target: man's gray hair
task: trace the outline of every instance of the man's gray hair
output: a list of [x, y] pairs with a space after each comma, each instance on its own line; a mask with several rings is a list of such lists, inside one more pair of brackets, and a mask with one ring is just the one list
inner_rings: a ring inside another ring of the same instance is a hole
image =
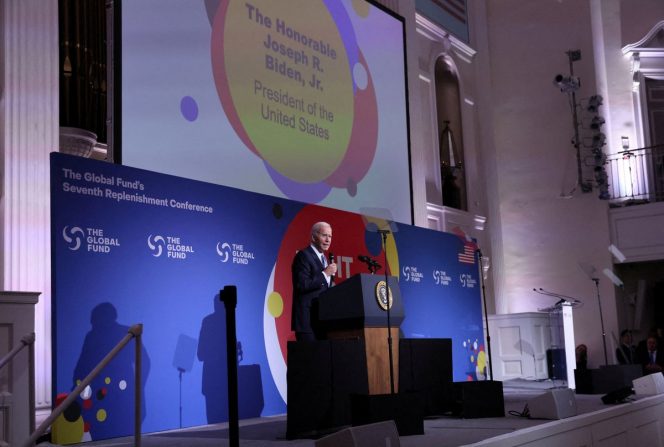
[[312, 226], [311, 233], [312, 237], [313, 236], [320, 231], [319, 230], [323, 227], [327, 227], [331, 228], [331, 226], [329, 223], [321, 221], [316, 223]]

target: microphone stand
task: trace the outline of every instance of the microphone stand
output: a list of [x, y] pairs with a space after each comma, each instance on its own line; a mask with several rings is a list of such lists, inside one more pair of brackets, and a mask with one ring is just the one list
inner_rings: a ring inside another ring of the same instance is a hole
[[601, 302], [599, 287], [599, 278], [592, 278], [593, 282], [595, 283], [597, 294], [599, 310], [600, 321], [601, 325], [602, 336], [604, 355], [605, 361], [605, 365], [608, 365], [608, 360], [606, 342], [606, 337], [603, 319], [602, 309]]
[[485, 322], [486, 328], [487, 348], [489, 368], [489, 374], [492, 381], [493, 379], [492, 359], [491, 350], [491, 340], [489, 330], [489, 325], [487, 308], [485, 290], [485, 283], [483, 277], [483, 270], [482, 255], [481, 250], [477, 249], [480, 272], [480, 277], [482, 294], [482, 298], [484, 310]]
[[390, 310], [390, 292], [388, 278], [388, 270], [387, 247], [386, 241], [389, 230], [383, 230], [379, 229], [378, 232], [382, 235], [382, 239], [385, 261], [385, 274], [387, 310], [387, 319], [388, 341], [389, 364], [390, 382], [390, 390], [392, 395], [395, 395], [394, 384], [394, 369], [393, 364], [392, 341], [391, 329]]

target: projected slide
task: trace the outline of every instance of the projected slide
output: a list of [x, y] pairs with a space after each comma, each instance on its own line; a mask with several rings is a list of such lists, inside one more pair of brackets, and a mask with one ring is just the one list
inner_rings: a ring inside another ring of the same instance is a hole
[[403, 22], [364, 0], [280, 0], [139, 0], [122, 2], [122, 100], [121, 147], [123, 164], [350, 211], [370, 208], [387, 210], [394, 220], [411, 223], [411, 204]]

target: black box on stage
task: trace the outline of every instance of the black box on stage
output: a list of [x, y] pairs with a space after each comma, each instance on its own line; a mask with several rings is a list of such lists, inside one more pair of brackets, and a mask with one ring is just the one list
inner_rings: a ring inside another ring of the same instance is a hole
[[287, 397], [287, 438], [316, 437], [338, 427], [351, 425], [351, 406], [350, 395], [356, 393], [368, 393], [368, 383], [367, 378], [364, 341], [360, 339], [301, 342], [288, 342]]
[[555, 380], [567, 380], [566, 366], [565, 349], [547, 349], [546, 353], [547, 359], [547, 364], [548, 378]]
[[499, 381], [473, 381], [471, 382], [453, 382], [451, 392], [451, 400], [452, 414], [459, 417], [465, 418], [504, 417], [505, 413], [504, 406], [503, 383]]
[[633, 380], [642, 376], [642, 369], [641, 365], [605, 365], [597, 369], [575, 370], [576, 394], [604, 394], [625, 387], [631, 387]]
[[396, 393], [394, 394], [382, 394], [378, 395], [356, 394], [351, 396], [352, 420], [352, 425], [356, 426], [391, 420], [395, 421], [399, 435], [402, 436], [424, 434], [423, 423], [423, 413], [419, 397], [416, 393]]
[[634, 392], [631, 387], [623, 387], [612, 391], [608, 393], [601, 398], [604, 404], [615, 404], [624, 403], [627, 398], [631, 396]]
[[451, 339], [412, 339], [404, 338], [399, 340], [399, 384], [398, 388], [400, 392], [415, 393], [419, 394], [424, 415], [440, 415], [449, 411], [449, 399], [446, 394], [452, 380], [452, 350]]

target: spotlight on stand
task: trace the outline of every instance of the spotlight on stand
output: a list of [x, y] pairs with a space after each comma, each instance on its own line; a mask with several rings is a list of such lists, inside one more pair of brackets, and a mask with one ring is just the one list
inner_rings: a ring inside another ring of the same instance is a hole
[[604, 133], [600, 132], [592, 136], [592, 146], [595, 147], [600, 147], [605, 145], [606, 143], [606, 136]]
[[603, 99], [601, 95], [593, 95], [588, 99], [588, 103], [586, 109], [588, 112], [593, 113], [597, 113], [599, 108], [603, 103]]
[[557, 85], [560, 89], [560, 91], [565, 93], [574, 92], [578, 90], [580, 86], [580, 78], [573, 76], [565, 76], [561, 74], [557, 74], [554, 78], [554, 85]]
[[605, 119], [603, 117], [599, 116], [594, 116], [590, 124], [590, 128], [593, 130], [599, 130], [604, 123], [605, 123]]

